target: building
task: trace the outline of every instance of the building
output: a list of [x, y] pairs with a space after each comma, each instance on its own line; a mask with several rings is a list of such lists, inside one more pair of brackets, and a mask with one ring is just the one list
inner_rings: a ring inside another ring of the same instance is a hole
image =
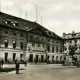
[[0, 12], [0, 59], [4, 59], [6, 63], [7, 62], [14, 62], [17, 58], [19, 61], [23, 61], [28, 60], [30, 62], [45, 62], [48, 58], [48, 61], [53, 62], [61, 62], [63, 59], [63, 50], [64, 42], [62, 38], [57, 35], [53, 32], [50, 31], [39, 24], [35, 22], [33, 22], [26, 20], [10, 15], [9, 15], [5, 13]]
[[72, 33], [67, 33], [69, 34], [63, 33], [64, 45], [64, 51], [65, 55], [70, 56], [69, 53], [70, 50], [69, 49], [70, 45], [71, 46], [75, 47], [75, 52], [74, 57], [77, 58], [77, 61], [80, 61], [80, 31], [79, 33], [75, 33], [73, 30]]

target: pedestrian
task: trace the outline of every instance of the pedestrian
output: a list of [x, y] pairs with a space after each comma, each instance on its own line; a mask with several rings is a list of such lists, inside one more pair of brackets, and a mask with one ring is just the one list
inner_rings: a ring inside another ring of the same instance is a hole
[[19, 69], [20, 65], [17, 59], [16, 64], [16, 74], [19, 74]]
[[63, 60], [63, 66], [65, 66], [65, 60]]
[[27, 68], [27, 61], [26, 59], [24, 63], [25, 65]]
[[1, 63], [1, 68], [3, 68], [4, 60], [2, 58]]
[[1, 60], [0, 62], [0, 70], [1, 68]]
[[16, 58], [15, 63], [15, 65], [18, 60]]

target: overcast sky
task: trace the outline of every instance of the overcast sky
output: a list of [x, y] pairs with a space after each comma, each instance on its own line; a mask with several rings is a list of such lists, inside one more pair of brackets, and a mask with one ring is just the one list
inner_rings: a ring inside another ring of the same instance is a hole
[[21, 18], [22, 18], [32, 21], [36, 21], [36, 3], [38, 7], [37, 6], [38, 10], [38, 23], [41, 24], [41, 16], [42, 18], [42, 25], [48, 29], [54, 32], [60, 36], [62, 36], [63, 32], [67, 33], [71, 33], [74, 29], [75, 32], [80, 32], [80, 0], [1, 0], [1, 11], [12, 15], [20, 17], [20, 7], [21, 9]]

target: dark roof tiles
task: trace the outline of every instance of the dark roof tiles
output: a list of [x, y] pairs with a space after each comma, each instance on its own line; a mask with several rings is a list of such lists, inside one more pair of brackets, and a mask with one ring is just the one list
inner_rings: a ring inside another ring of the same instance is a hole
[[[9, 27], [18, 29], [22, 30], [29, 31], [36, 28], [40, 28], [41, 30], [45, 32], [45, 34], [49, 37], [60, 39], [63, 39], [57, 35], [53, 32], [50, 31], [39, 24], [35, 22], [33, 22], [20, 18], [10, 15], [0, 12], [0, 25], [2, 25], [6, 27]], [[17, 22], [18, 24], [18, 26], [14, 26], [10, 24], [7, 24], [3, 21], [5, 21], [8, 20], [14, 23]], [[49, 31], [49, 35], [48, 33]]]

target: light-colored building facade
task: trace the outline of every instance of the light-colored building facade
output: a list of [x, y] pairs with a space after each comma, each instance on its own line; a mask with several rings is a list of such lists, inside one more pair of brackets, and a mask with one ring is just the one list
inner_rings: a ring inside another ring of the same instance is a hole
[[63, 60], [63, 43], [64, 43], [62, 38], [55, 34], [55, 33], [48, 30], [42, 26], [37, 23], [26, 20], [16, 17], [0, 12], [0, 60], [3, 59], [4, 59], [6, 63], [6, 61], [10, 62], [14, 62], [16, 58], [17, 59], [20, 61], [23, 61], [28, 60], [30, 62], [45, 62], [47, 58], [48, 60], [48, 61], [52, 62], [57, 61], [59, 62]]

